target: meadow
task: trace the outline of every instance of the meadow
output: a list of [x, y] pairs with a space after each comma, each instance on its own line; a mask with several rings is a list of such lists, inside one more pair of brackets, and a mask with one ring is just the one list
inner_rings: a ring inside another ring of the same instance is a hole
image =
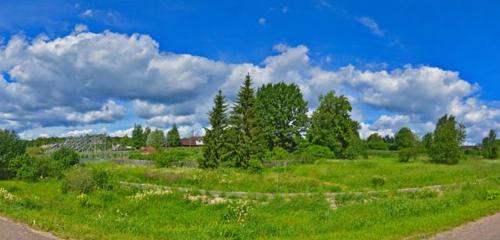
[[[395, 157], [376, 155], [367, 159], [349, 160], [319, 160], [312, 164], [298, 164], [285, 167], [265, 168], [259, 172], [230, 168], [210, 170], [171, 167], [165, 168], [123, 165], [106, 162], [87, 164], [86, 168], [103, 169], [111, 176], [112, 188], [84, 193], [61, 190], [61, 180], [47, 179], [32, 183], [14, 180], [0, 181], [0, 213], [38, 229], [52, 232], [63, 238], [80, 239], [396, 239], [404, 238], [419, 239], [481, 217], [500, 211], [500, 160], [467, 159], [455, 165], [433, 164], [424, 159], [400, 164]], [[200, 192], [200, 189], [223, 191], [279, 193], [309, 193], [305, 195], [290, 197], [279, 196], [266, 198], [256, 197], [236, 198], [222, 195], [214, 196]], [[396, 189], [422, 187], [442, 184], [442, 188], [403, 193]], [[123, 182], [155, 184], [159, 187], [141, 188], [123, 186]], [[333, 204], [323, 193], [362, 192], [337, 195]], [[189, 191], [176, 191], [175, 187], [189, 188]]]

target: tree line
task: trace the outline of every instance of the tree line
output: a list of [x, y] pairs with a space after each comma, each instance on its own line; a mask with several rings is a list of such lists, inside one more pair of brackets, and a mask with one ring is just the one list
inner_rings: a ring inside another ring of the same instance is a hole
[[[331, 154], [325, 155], [341, 159], [352, 159], [366, 154], [366, 149], [385, 150], [399, 150], [399, 158], [401, 162], [406, 162], [422, 153], [428, 154], [432, 162], [453, 164], [463, 157], [463, 151], [461, 147], [466, 137], [465, 127], [457, 121], [453, 115], [446, 114], [438, 120], [435, 131], [427, 134], [420, 140], [416, 134], [408, 127], [401, 128], [394, 137], [388, 136], [383, 137], [376, 133], [370, 135], [366, 141], [361, 140], [359, 134], [360, 124], [351, 118], [352, 106], [346, 96], [338, 95], [331, 91], [319, 97], [319, 107], [308, 117], [308, 104], [304, 99], [299, 87], [295, 84], [277, 83], [270, 83], [262, 86], [255, 91], [252, 85], [252, 78], [247, 74], [231, 109], [225, 97], [220, 90], [214, 98], [213, 107], [209, 113], [210, 128], [206, 128], [206, 134], [204, 138], [204, 157], [200, 164], [204, 168], [216, 168], [222, 166], [229, 166], [243, 168], [258, 166], [269, 151], [283, 152], [288, 153], [312, 149], [316, 152], [324, 152], [326, 147]], [[490, 130], [490, 136], [483, 141], [483, 154], [485, 158], [496, 158], [498, 145], [494, 131]]]
[[139, 124], [135, 124], [133, 129], [130, 143], [135, 149], [139, 149], [143, 147], [150, 146], [157, 148], [160, 148], [165, 146], [170, 147], [177, 147], [181, 145], [179, 132], [177, 127], [175, 123], [174, 123], [171, 129], [166, 133], [166, 138], [164, 132], [160, 129], [151, 130], [148, 126], [144, 128]]

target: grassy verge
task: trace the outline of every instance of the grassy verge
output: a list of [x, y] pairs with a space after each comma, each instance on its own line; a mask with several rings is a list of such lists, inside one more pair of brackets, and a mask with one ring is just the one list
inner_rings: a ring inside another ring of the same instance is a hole
[[[125, 166], [120, 166], [109, 164], [101, 164], [100, 166], [107, 169], [114, 174], [117, 180], [124, 181], [162, 184], [173, 186], [226, 191], [271, 192], [327, 192], [350, 191], [386, 190], [442, 184], [449, 184], [476, 180], [484, 178], [500, 176], [500, 160], [465, 160], [456, 165], [442, 165], [434, 164], [423, 161], [416, 161], [408, 163], [398, 163], [392, 158], [377, 158], [379, 159], [357, 160], [352, 161], [340, 160], [324, 161], [316, 164], [291, 166], [266, 169], [261, 173], [257, 174], [235, 169], [221, 169], [209, 171], [198, 169], [176, 168], [160, 168]], [[383, 184], [374, 184], [375, 178], [383, 178]]]
[[340, 207], [334, 211], [322, 196], [302, 197], [291, 199], [276, 199], [263, 202], [252, 201], [242, 204], [235, 200], [236, 204], [228, 203], [211, 205], [198, 201], [189, 200], [181, 193], [142, 194], [142, 198], [135, 197], [141, 190], [116, 188], [112, 191], [101, 191], [82, 196], [75, 193], [62, 194], [59, 190], [59, 183], [55, 181], [46, 181], [32, 184], [16, 181], [1, 181], [0, 186], [15, 196], [15, 200], [0, 199], [0, 213], [29, 224], [36, 228], [53, 232], [59, 236], [78, 239], [212, 239], [216, 238], [235, 239], [398, 239], [402, 237], [434, 233], [495, 212], [500, 211], [500, 197], [494, 193], [499, 191], [499, 179], [448, 191], [443, 194], [411, 194], [383, 196], [376, 198], [361, 198], [339, 201]]

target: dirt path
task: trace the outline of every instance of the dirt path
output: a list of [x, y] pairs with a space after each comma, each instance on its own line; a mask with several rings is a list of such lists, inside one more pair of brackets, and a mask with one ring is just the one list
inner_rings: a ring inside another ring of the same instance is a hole
[[488, 217], [486, 217], [478, 220], [458, 227], [449, 231], [437, 234], [432, 240], [493, 240], [500, 240], [500, 212], [496, 214]]
[[55, 240], [59, 239], [48, 233], [39, 232], [31, 229], [24, 225], [16, 223], [4, 217], [0, 217], [0, 240]]

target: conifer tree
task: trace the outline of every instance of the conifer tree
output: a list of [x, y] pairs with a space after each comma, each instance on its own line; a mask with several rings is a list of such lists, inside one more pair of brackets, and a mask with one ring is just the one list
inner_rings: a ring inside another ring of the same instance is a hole
[[180, 146], [180, 137], [176, 124], [174, 123], [171, 130], [168, 131], [167, 136], [167, 146], [170, 147], [176, 147]]
[[132, 132], [132, 142], [133, 146], [135, 149], [139, 149], [145, 145], [143, 144], [144, 134], [143, 129], [141, 125], [134, 125], [134, 128]]
[[250, 165], [250, 160], [261, 160], [264, 154], [265, 147], [264, 140], [259, 120], [256, 113], [254, 89], [252, 87], [252, 80], [249, 74], [247, 75], [243, 84], [240, 89], [234, 106], [231, 113], [230, 122], [231, 127], [228, 133], [230, 141], [230, 157], [233, 162], [233, 166], [241, 168], [248, 168]]
[[222, 162], [226, 161], [227, 155], [227, 129], [228, 125], [227, 106], [226, 100], [221, 91], [219, 90], [218, 94], [214, 97], [214, 105], [212, 109], [209, 113], [209, 119], [211, 127], [210, 129], [206, 128], [205, 131], [206, 133], [204, 137], [203, 158], [200, 162], [200, 167], [205, 168], [216, 168], [220, 166]]

